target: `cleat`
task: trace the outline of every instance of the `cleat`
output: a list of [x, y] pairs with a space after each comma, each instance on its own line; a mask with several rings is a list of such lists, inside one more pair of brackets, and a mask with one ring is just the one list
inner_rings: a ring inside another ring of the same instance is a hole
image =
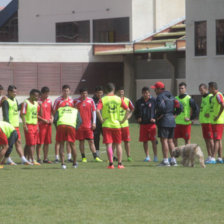
[[169, 165], [174, 166], [178, 166], [177, 162], [173, 161], [169, 163], [171, 164]]
[[223, 159], [218, 159], [217, 158], [216, 163], [221, 164], [223, 164], [223, 162], [224, 164]]
[[121, 164], [122, 165], [118, 165], [118, 169], [124, 169], [125, 167]]
[[35, 159], [33, 162], [33, 165], [37, 165], [40, 166], [41, 164], [36, 161]]
[[52, 162], [47, 159], [48, 160], [43, 160], [43, 163], [52, 164]]
[[144, 162], [150, 162], [150, 157], [146, 157], [144, 160]]
[[110, 165], [106, 168], [109, 169], [114, 169], [114, 165]]
[[84, 163], [87, 163], [87, 159], [85, 158], [86, 157], [82, 158], [82, 162]]
[[78, 163], [74, 163], [76, 164], [73, 164], [73, 168], [78, 168]]
[[67, 162], [72, 163], [73, 163], [73, 160], [72, 159], [68, 159]]
[[21, 163], [24, 165], [32, 165], [34, 164], [28, 161]]
[[132, 162], [134, 160], [130, 157], [128, 157], [127, 160], [128, 162]]
[[13, 162], [7, 162], [7, 165], [16, 166], [17, 164], [16, 163], [12, 161]]
[[2, 165], [0, 165], [0, 169], [3, 169], [5, 167]]
[[42, 163], [41, 159], [38, 159], [37, 162], [41, 164]]
[[62, 169], [66, 169], [67, 168], [65, 164], [62, 164], [61, 167]]
[[154, 158], [153, 162], [158, 162], [158, 157], [156, 156], [154, 156]]
[[157, 166], [160, 166], [163, 167], [161, 166], [168, 167], [170, 166], [170, 163], [169, 162], [165, 162], [163, 161]]
[[95, 160], [97, 162], [103, 162], [103, 160], [102, 160], [98, 157], [96, 157]]
[[211, 160], [211, 159], [207, 161], [206, 160], [205, 164], [216, 164], [216, 161], [215, 160]]

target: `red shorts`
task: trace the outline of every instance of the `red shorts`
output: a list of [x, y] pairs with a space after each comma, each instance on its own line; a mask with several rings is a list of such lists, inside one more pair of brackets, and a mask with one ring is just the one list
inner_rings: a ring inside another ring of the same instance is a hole
[[26, 145], [30, 146], [35, 145], [37, 144], [38, 138], [38, 125], [28, 124], [27, 123], [28, 131], [29, 132], [24, 131], [25, 138], [26, 142]]
[[7, 145], [8, 144], [8, 140], [6, 135], [5, 135], [1, 129], [0, 130], [0, 145]]
[[51, 125], [47, 124], [41, 124], [43, 123], [39, 124], [39, 131], [38, 144], [50, 144], [52, 143], [51, 139], [52, 133], [52, 129]]
[[177, 124], [175, 128], [174, 135], [174, 137], [175, 139], [182, 138], [186, 140], [189, 140], [191, 137], [191, 124], [187, 125], [183, 125]]
[[108, 128], [104, 127], [103, 130], [103, 143], [106, 144], [114, 143], [119, 144], [122, 142], [121, 129], [119, 128]]
[[142, 142], [152, 141], [156, 140], [156, 124], [140, 124], [140, 130], [139, 141]]
[[90, 128], [79, 128], [77, 131], [76, 135], [76, 139], [79, 140], [86, 140], [84, 139], [90, 140], [94, 139], [93, 130]]
[[223, 124], [212, 124], [211, 127], [212, 125], [213, 139], [216, 140], [221, 140], [222, 139], [223, 129]]
[[15, 127], [15, 129], [17, 132], [18, 136], [18, 140], [21, 140], [21, 134], [19, 128], [20, 127]]
[[75, 142], [76, 138], [76, 131], [74, 127], [66, 125], [59, 125], [58, 127], [57, 125], [56, 136], [56, 141], [58, 142], [62, 142], [66, 141], [71, 142]]
[[127, 142], [128, 142], [132, 139], [130, 139], [130, 134], [129, 127], [122, 127], [121, 129], [122, 141]]
[[203, 136], [204, 139], [213, 139], [213, 136], [212, 125], [208, 123], [206, 124], [201, 123], [203, 124], [201, 124]]

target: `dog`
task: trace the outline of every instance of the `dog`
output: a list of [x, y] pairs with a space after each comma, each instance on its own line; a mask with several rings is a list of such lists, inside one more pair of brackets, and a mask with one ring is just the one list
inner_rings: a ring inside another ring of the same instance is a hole
[[199, 160], [199, 164], [200, 162], [201, 167], [205, 168], [206, 167], [204, 161], [204, 156], [202, 151], [199, 145], [195, 144], [186, 144], [188, 145], [178, 146], [180, 147], [175, 147], [174, 151], [172, 152], [172, 156], [177, 158], [180, 156], [181, 156], [183, 160], [182, 161], [183, 166], [190, 167], [194, 167], [195, 160], [196, 156]]

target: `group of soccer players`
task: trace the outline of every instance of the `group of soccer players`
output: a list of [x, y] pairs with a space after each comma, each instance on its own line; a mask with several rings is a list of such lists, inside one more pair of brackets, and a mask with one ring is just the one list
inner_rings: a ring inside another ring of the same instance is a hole
[[[123, 169], [122, 158], [122, 140], [124, 143], [128, 161], [133, 161], [130, 152], [130, 134], [128, 121], [133, 113], [140, 126], [139, 131], [139, 141], [143, 143], [144, 152], [146, 156], [144, 160], [146, 163], [150, 161], [148, 141], [151, 141], [154, 155], [154, 162], [158, 161], [156, 131], [161, 141], [163, 155], [163, 159], [159, 166], [177, 166], [176, 158], [172, 157], [172, 152], [177, 144], [177, 138], [183, 138], [186, 144], [190, 144], [191, 134], [191, 125], [193, 120], [197, 118], [199, 111], [198, 107], [192, 97], [187, 94], [187, 86], [184, 82], [179, 84], [179, 95], [175, 97], [169, 92], [165, 90], [165, 85], [161, 82], [157, 82], [152, 87], [142, 87], [142, 97], [136, 101], [135, 108], [130, 99], [125, 96], [124, 88], [118, 88], [115, 93], [115, 87], [113, 83], [108, 83], [104, 88], [100, 86], [96, 87], [93, 98], [88, 97], [88, 90], [85, 88], [80, 89], [80, 97], [73, 99], [70, 96], [71, 92], [69, 84], [62, 87], [62, 95], [55, 100], [54, 105], [49, 98], [50, 91], [48, 87], [43, 87], [40, 91], [33, 88], [30, 92], [29, 98], [19, 105], [16, 99], [17, 88], [13, 85], [9, 85], [7, 95], [1, 98], [1, 105], [3, 113], [3, 121], [0, 121], [0, 168], [3, 168], [4, 163], [16, 165], [10, 156], [14, 144], [22, 163], [28, 165], [39, 165], [42, 163], [52, 163], [48, 158], [48, 154], [49, 146], [52, 142], [52, 124], [56, 125], [55, 162], [58, 163], [61, 159], [61, 165], [62, 169], [66, 169], [64, 150], [65, 142], [67, 153], [67, 161], [72, 163], [74, 168], [78, 167], [75, 141], [79, 140], [79, 147], [83, 163], [87, 162], [85, 151], [85, 141], [88, 142], [89, 148], [92, 153], [94, 161], [99, 162], [103, 162], [100, 158], [100, 135], [103, 134], [103, 143], [105, 144], [109, 162], [108, 169], [114, 169], [114, 160], [118, 161], [118, 169]], [[199, 118], [208, 153], [206, 164], [223, 163], [222, 156], [222, 136], [224, 121], [224, 106], [223, 95], [218, 90], [217, 82], [210, 82], [207, 88], [207, 84], [200, 84], [199, 89], [202, 96]], [[19, 117], [21, 117], [23, 125], [25, 140], [25, 145], [24, 150], [22, 147], [19, 126]], [[155, 90], [157, 97], [151, 97], [150, 88]], [[43, 160], [41, 160], [41, 149], [43, 145]], [[3, 88], [0, 85], [0, 95]], [[170, 158], [167, 157], [170, 151]], [[215, 158], [218, 152], [218, 159]], [[35, 160], [35, 150], [37, 158]], [[116, 149], [116, 158], [114, 155]]]

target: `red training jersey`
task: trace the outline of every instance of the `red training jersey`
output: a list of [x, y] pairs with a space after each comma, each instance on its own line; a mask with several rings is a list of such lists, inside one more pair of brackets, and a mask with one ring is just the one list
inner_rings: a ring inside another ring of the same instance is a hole
[[68, 106], [73, 107], [74, 105], [73, 101], [71, 97], [69, 97], [66, 99], [65, 99], [61, 96], [57, 98], [54, 103], [53, 108], [54, 113], [58, 108]]
[[[52, 111], [53, 111], [52, 105], [52, 101], [50, 99], [46, 99], [44, 100], [40, 98], [38, 101], [38, 103], [40, 107], [39, 116], [40, 116], [44, 119], [49, 120], [47, 121], [51, 120]], [[40, 123], [44, 123], [40, 120], [39, 121]]]

